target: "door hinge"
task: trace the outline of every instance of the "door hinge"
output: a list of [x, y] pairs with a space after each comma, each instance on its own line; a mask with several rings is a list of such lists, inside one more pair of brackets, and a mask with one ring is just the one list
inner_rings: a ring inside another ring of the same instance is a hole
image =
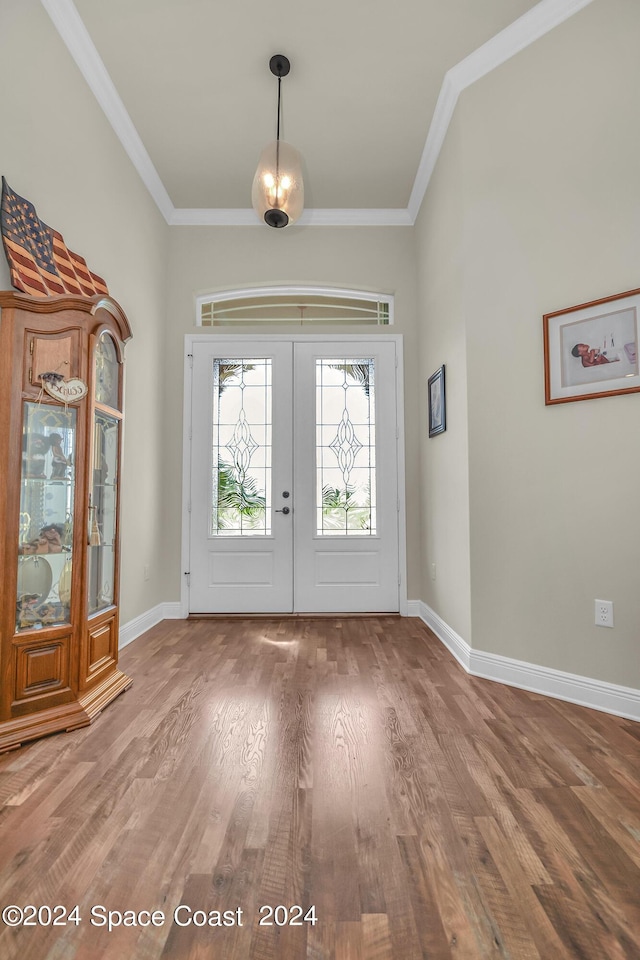
[[190, 572], [185, 570], [184, 575], [187, 579], [187, 584], [190, 585]]
[[187, 509], [189, 513], [191, 513], [192, 507], [192, 505], [191, 500], [189, 500], [187, 505]]
[[190, 368], [193, 369], [193, 354], [189, 353], [188, 355], [187, 353], [187, 357], [189, 360]]

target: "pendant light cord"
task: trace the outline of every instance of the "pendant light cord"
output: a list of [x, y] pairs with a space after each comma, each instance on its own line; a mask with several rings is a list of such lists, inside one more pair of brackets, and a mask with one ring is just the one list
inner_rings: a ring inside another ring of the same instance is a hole
[[274, 205], [277, 209], [280, 205], [280, 195], [279, 160], [280, 128], [281, 100], [281, 76], [279, 73], [278, 78], [278, 92], [277, 115], [277, 129], [276, 152], [276, 191]]
[[281, 103], [281, 76], [278, 76], [278, 94], [277, 117], [277, 140], [281, 139], [280, 138], [280, 125]]

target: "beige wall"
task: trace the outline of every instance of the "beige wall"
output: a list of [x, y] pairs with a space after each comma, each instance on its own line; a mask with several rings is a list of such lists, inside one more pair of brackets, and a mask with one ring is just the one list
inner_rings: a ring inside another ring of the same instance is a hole
[[[622, 685], [640, 687], [640, 523], [636, 506], [640, 463], [640, 394], [544, 406], [542, 314], [640, 286], [640, 180], [637, 175], [640, 138], [636, 117], [640, 70], [636, 47], [640, 29], [640, 6], [628, 0], [598, 0], [462, 94], [446, 152], [442, 154], [423, 216], [448, 204], [455, 228], [444, 234], [447, 251], [437, 253], [441, 261], [463, 259], [461, 283], [428, 310], [426, 293], [420, 304], [427, 317], [422, 351], [452, 334], [445, 328], [453, 316], [455, 331], [465, 328], [468, 407], [471, 633], [467, 638], [475, 648]], [[433, 497], [427, 513], [453, 513], [441, 490], [455, 463], [455, 454], [443, 450], [433, 460]], [[428, 227], [421, 228], [418, 272], [429, 278], [437, 270]], [[594, 598], [614, 600], [615, 630], [594, 626]], [[451, 376], [462, 376], [464, 356], [458, 339]], [[448, 602], [432, 592], [438, 612], [447, 620]], [[465, 424], [451, 413], [450, 430], [465, 430]]]
[[[405, 339], [405, 412], [408, 443], [406, 473], [408, 512], [408, 542], [409, 598], [416, 597], [419, 587], [419, 547], [418, 512], [419, 465], [415, 442], [418, 429], [417, 402], [417, 311], [415, 281], [415, 258], [412, 228], [314, 228], [292, 227], [282, 232], [260, 226], [228, 228], [190, 227], [172, 228], [169, 267], [168, 333], [165, 375], [166, 392], [167, 482], [164, 514], [168, 527], [169, 542], [180, 544], [184, 334], [204, 331], [195, 327], [195, 295], [213, 290], [269, 283], [304, 283], [356, 288], [395, 294], [395, 326], [372, 329], [372, 333], [401, 333]], [[165, 596], [171, 601], [180, 597], [180, 571], [178, 553], [166, 567]], [[314, 326], [314, 332], [335, 332], [337, 328]], [[341, 332], [362, 333], [363, 327], [340, 328]], [[269, 328], [275, 332], [291, 332], [291, 325]], [[242, 334], [252, 333], [251, 327], [243, 327]], [[255, 329], [264, 335], [264, 327]]]
[[[461, 180], [461, 134], [460, 115], [455, 113], [416, 225], [416, 241], [419, 252], [420, 356], [419, 390], [421, 466], [422, 473], [421, 500], [423, 523], [422, 546], [422, 579], [419, 597], [467, 642], [471, 642], [469, 517], [469, 491], [466, 344], [464, 297], [465, 252], [463, 238], [463, 200], [459, 187]], [[429, 439], [427, 415], [427, 380], [443, 363], [445, 367], [446, 431]]]
[[[161, 420], [166, 261], [169, 230], [38, 0], [1, 0], [0, 21], [0, 170], [14, 189], [34, 203], [40, 217], [63, 234], [69, 247], [84, 256], [92, 269], [105, 278], [111, 292], [127, 312], [134, 334], [127, 348], [126, 415], [122, 526], [122, 623], [126, 622], [164, 599], [160, 589], [160, 569], [164, 546], [160, 496], [165, 458], [165, 442]], [[11, 286], [4, 256], [0, 258], [0, 283], [5, 290]], [[143, 581], [144, 564], [151, 566], [151, 580]]]

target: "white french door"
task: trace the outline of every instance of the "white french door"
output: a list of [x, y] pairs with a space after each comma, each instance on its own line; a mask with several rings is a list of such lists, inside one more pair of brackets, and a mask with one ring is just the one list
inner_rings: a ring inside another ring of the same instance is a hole
[[189, 548], [189, 611], [193, 613], [388, 612], [399, 610], [399, 546], [396, 352], [399, 340], [346, 338], [319, 341], [270, 338], [246, 340], [210, 337], [192, 340]]

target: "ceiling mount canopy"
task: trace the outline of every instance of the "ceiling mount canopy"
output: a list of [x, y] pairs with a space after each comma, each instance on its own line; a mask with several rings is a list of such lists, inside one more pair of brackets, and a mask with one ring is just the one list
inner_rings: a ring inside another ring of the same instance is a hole
[[279, 78], [287, 76], [290, 71], [290, 62], [287, 57], [281, 54], [273, 55], [269, 62], [269, 67], [272, 74]]
[[277, 228], [284, 227], [295, 222], [302, 212], [304, 204], [304, 188], [302, 175], [300, 154], [292, 145], [280, 139], [281, 107], [281, 79], [290, 73], [290, 62], [286, 56], [278, 54], [271, 57], [269, 64], [270, 71], [278, 80], [277, 121], [277, 137], [263, 149], [253, 182], [252, 193], [252, 204], [259, 217], [270, 226]]

